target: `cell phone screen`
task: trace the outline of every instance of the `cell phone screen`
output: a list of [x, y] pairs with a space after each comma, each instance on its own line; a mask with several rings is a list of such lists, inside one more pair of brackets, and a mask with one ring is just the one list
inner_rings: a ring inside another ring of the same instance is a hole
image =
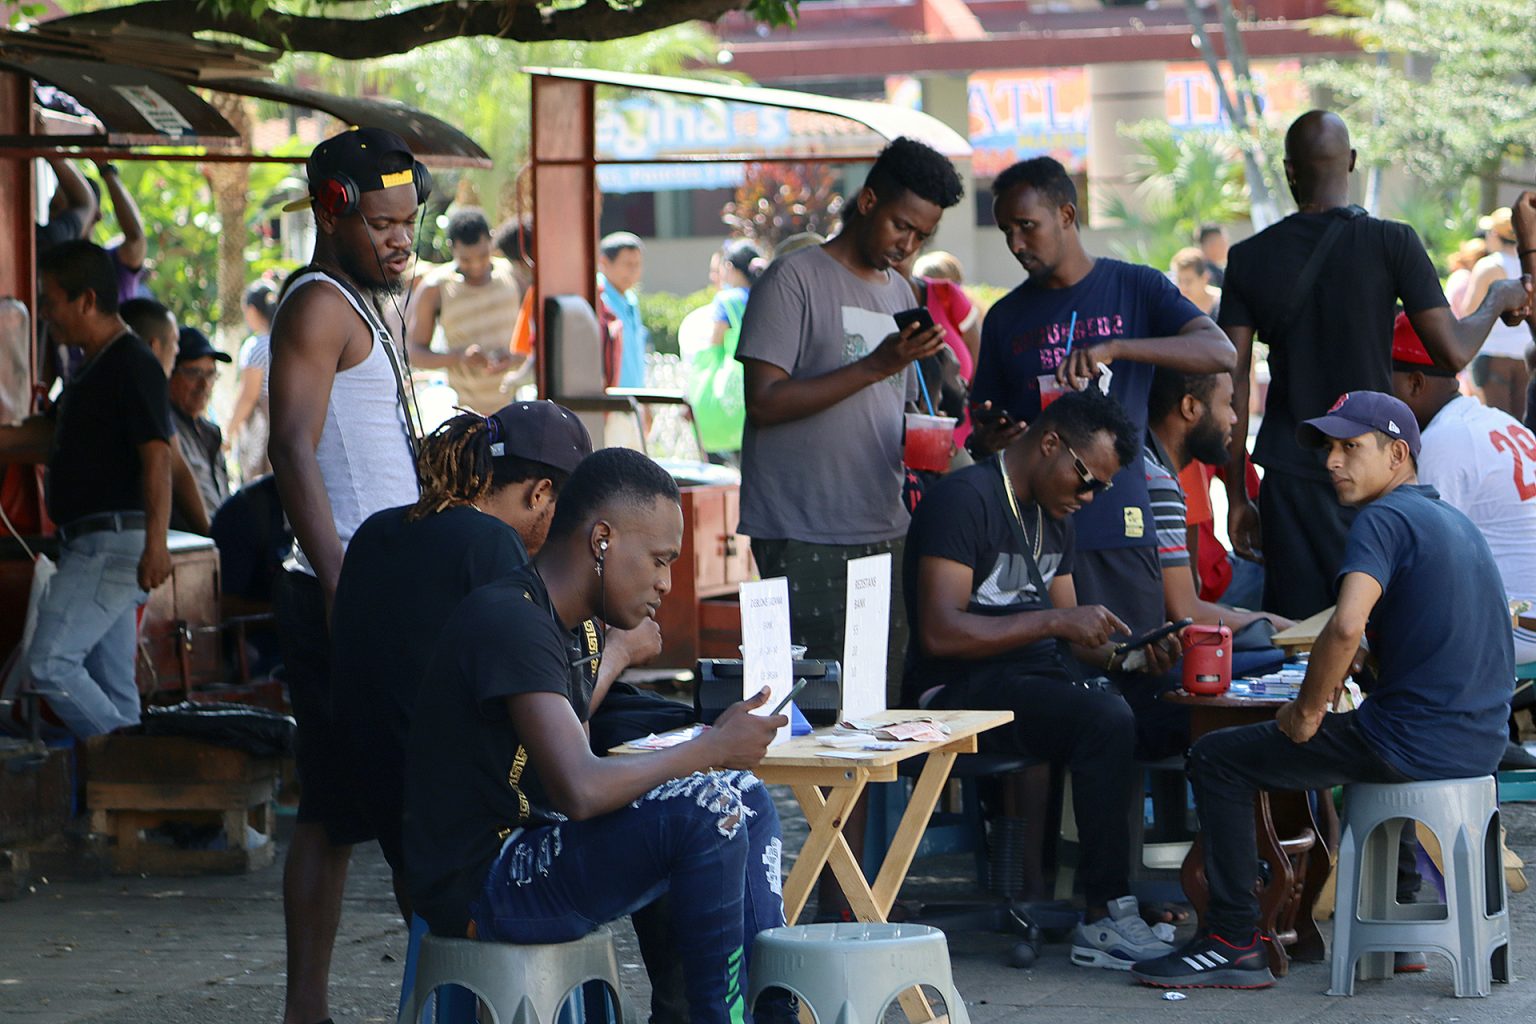
[[898, 330], [905, 330], [909, 324], [917, 324], [919, 331], [927, 330], [935, 325], [929, 309], [918, 307], [900, 312], [893, 316]]
[[1185, 618], [1176, 622], [1170, 623], [1149, 632], [1126, 643], [1122, 648], [1127, 651], [1137, 649], [1156, 642], [1167, 636], [1174, 634], [1188, 626], [1193, 624], [1193, 618]]

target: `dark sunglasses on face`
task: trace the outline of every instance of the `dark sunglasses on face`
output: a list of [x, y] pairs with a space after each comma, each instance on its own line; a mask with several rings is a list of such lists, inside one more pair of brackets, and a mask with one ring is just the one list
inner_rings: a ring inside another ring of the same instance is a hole
[[1072, 457], [1074, 468], [1081, 481], [1076, 493], [1097, 495], [1110, 489], [1113, 485], [1112, 481], [1098, 479], [1089, 469], [1085, 463], [1070, 446], [1063, 441], [1063, 445], [1068, 453]]

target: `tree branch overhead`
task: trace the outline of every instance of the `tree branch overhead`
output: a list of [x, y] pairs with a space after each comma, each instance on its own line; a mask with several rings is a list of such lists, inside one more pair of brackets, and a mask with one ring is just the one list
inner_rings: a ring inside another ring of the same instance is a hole
[[589, 0], [580, 6], [541, 11], [539, 4], [525, 0], [450, 0], [366, 19], [290, 15], [267, 8], [258, 15], [246, 10], [221, 10], [198, 0], [150, 0], [79, 14], [49, 22], [52, 27], [110, 28], [119, 25], [162, 30], [171, 26], [186, 34], [219, 30], [274, 49], [324, 53], [350, 61], [401, 54], [427, 44], [460, 37], [497, 37], [529, 42], [557, 40], [604, 41], [636, 35], [688, 21], [714, 20], [727, 12], [749, 6], [753, 0], [651, 0], [616, 8], [604, 0]]

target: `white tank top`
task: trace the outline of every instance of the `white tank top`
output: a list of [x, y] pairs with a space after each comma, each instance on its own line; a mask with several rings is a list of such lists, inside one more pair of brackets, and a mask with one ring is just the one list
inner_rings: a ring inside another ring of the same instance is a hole
[[[1510, 328], [1500, 319], [1495, 319], [1494, 325], [1478, 354], [1482, 356], [1503, 357], [1523, 360], [1526, 343], [1531, 341], [1530, 331], [1525, 322]], [[1522, 274], [1517, 254], [1507, 251], [1500, 254], [1505, 277], [1518, 281]]]
[[[351, 291], [325, 272], [308, 270], [290, 284], [283, 295], [283, 303], [312, 282], [323, 282], [338, 290], [374, 333], [374, 342], [366, 358], [355, 366], [334, 374], [316, 458], [331, 506], [335, 528], [344, 550], [361, 523], [378, 510], [413, 503], [419, 494], [409, 423], [401, 400], [392, 355], [395, 351], [393, 340], [377, 315], [360, 303]], [[295, 540], [290, 566], [314, 576], [314, 569]]]

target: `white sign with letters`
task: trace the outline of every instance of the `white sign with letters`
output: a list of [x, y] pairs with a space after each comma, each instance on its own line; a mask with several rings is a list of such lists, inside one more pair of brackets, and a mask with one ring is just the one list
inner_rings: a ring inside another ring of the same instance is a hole
[[889, 552], [848, 561], [847, 566], [845, 641], [842, 666], [843, 694], [841, 716], [842, 720], [854, 720], [886, 709], [886, 681], [890, 607], [892, 557]]
[[175, 137], [191, 133], [194, 127], [173, 105], [154, 89], [144, 85], [112, 85], [113, 89], [121, 95], [154, 129], [163, 134]]
[[[780, 577], [754, 582], [742, 582], [740, 586], [744, 670], [743, 675], [743, 698], [757, 694], [765, 685], [770, 691], [770, 697], [757, 713], [766, 715], [791, 691], [793, 684], [793, 666], [790, 644], [789, 592], [787, 578]], [[787, 725], [780, 729], [773, 742], [777, 745], [791, 738], [791, 728]]]

